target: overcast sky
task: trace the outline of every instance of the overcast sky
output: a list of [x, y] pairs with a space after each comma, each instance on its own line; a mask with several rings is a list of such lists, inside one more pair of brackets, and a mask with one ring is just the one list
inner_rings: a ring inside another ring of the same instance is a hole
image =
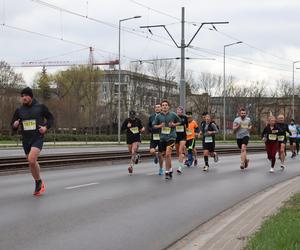
[[[217, 59], [213, 61], [203, 60], [188, 60], [185, 69], [193, 71], [196, 78], [202, 72], [208, 72], [222, 74], [223, 70], [223, 46], [240, 40], [245, 43], [232, 46], [226, 49], [226, 74], [235, 76], [239, 81], [266, 81], [272, 88], [278, 79], [292, 80], [292, 62], [300, 59], [300, 1], [296, 0], [212, 0], [208, 1], [194, 0], [111, 0], [107, 1], [93, 0], [47, 0], [43, 1], [19, 0], [0, 0], [0, 21], [1, 25], [0, 50], [0, 60], [4, 60], [13, 65], [18, 65], [22, 62], [39, 60], [58, 61], [66, 60], [86, 62], [88, 58], [88, 46], [95, 47], [94, 57], [98, 61], [105, 61], [118, 58], [118, 23], [120, 19], [141, 15], [142, 18], [123, 22], [121, 49], [124, 68], [131, 60], [156, 58], [176, 57], [180, 56], [180, 50], [176, 47], [163, 29], [159, 28], [151, 28], [152, 34], [147, 30], [138, 28], [143, 25], [165, 24], [168, 29], [178, 43], [180, 43], [180, 31], [181, 7], [185, 7], [186, 22], [186, 42], [188, 42], [202, 22], [223, 21], [229, 21], [227, 25], [216, 25], [217, 31], [213, 30], [211, 26], [204, 26], [192, 43], [193, 48], [187, 49], [186, 55], [190, 57], [207, 57]], [[23, 72], [27, 85], [31, 84], [35, 73], [41, 70], [40, 68], [15, 68], [19, 72]], [[97, 22], [71, 14], [65, 11], [69, 11], [96, 19]], [[300, 83], [300, 72], [296, 73], [296, 84]], [[49, 73], [61, 68], [48, 69]], [[28, 32], [35, 32], [42, 35], [33, 34]]]

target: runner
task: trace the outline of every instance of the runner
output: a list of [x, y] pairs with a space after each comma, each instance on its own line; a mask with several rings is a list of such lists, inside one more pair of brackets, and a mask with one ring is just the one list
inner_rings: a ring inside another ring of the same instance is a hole
[[[204, 127], [201, 133], [203, 137], [203, 142], [204, 158], [205, 166], [203, 167], [203, 171], [207, 171], [209, 167], [208, 160], [209, 155], [215, 159], [218, 159], [217, 156], [217, 154], [215, 152], [215, 134], [219, 133], [218, 132], [218, 129], [214, 122], [212, 124], [210, 115], [206, 115]], [[217, 160], [215, 160], [216, 163]]]
[[41, 178], [40, 173], [40, 167], [38, 162], [38, 158], [43, 146], [44, 136], [46, 132], [53, 124], [54, 119], [52, 115], [46, 106], [37, 102], [33, 97], [33, 93], [31, 88], [27, 87], [21, 91], [21, 100], [22, 106], [17, 109], [16, 110], [13, 116], [11, 124], [13, 129], [16, 130], [21, 126], [22, 142], [23, 148], [27, 158], [29, 165], [31, 173], [35, 181], [35, 190], [33, 194], [37, 197], [45, 192], [45, 186], [44, 182]]
[[247, 146], [249, 141], [250, 135], [250, 131], [252, 127], [250, 118], [246, 116], [246, 112], [244, 108], [239, 109], [239, 117], [236, 118], [233, 123], [233, 130], [236, 134], [237, 142], [238, 147], [241, 149], [241, 163], [240, 168], [243, 169], [247, 168], [249, 163], [249, 159], [247, 159]]
[[177, 173], [181, 174], [183, 170], [184, 164], [185, 153], [186, 139], [186, 129], [188, 125], [188, 121], [186, 116], [183, 113], [183, 107], [179, 106], [177, 109], [177, 114], [180, 119], [180, 123], [177, 127], [176, 125], [176, 145], [175, 143], [176, 148], [176, 152], [178, 159], [179, 165], [177, 171]]
[[291, 134], [289, 130], [288, 126], [284, 121], [285, 119], [283, 115], [278, 115], [277, 118], [277, 123], [276, 125], [278, 129], [278, 146], [279, 158], [281, 161], [281, 168], [284, 169], [285, 167], [285, 159], [286, 153], [285, 155], [287, 139], [287, 134]]
[[297, 124], [297, 130], [298, 134], [297, 135], [296, 146], [297, 156], [299, 154], [300, 142], [300, 126], [298, 125]]
[[[186, 147], [188, 151], [188, 160], [187, 165], [188, 167], [192, 166], [194, 160], [194, 164], [196, 167], [197, 163], [197, 151], [195, 146], [196, 142], [196, 137], [195, 133], [199, 133], [200, 131], [200, 130], [196, 121], [194, 119], [193, 121], [192, 112], [186, 112], [186, 115], [188, 119], [188, 127], [186, 131], [187, 137]], [[193, 157], [193, 153], [195, 157], [194, 159]]]
[[[276, 119], [274, 116], [270, 116], [268, 120], [269, 121], [267, 126], [264, 129], [262, 135], [262, 139], [265, 143], [267, 152], [267, 156], [268, 158], [271, 162], [271, 167], [269, 171], [270, 173], [274, 173], [274, 168], [276, 160], [276, 155], [278, 147], [278, 135], [279, 129], [276, 124]], [[282, 170], [284, 170], [284, 168], [285, 167], [281, 166]]]
[[137, 154], [140, 142], [141, 142], [140, 134], [145, 130], [140, 119], [136, 117], [136, 112], [134, 111], [130, 111], [129, 114], [129, 118], [126, 119], [123, 123], [121, 129], [123, 131], [127, 130], [127, 143], [129, 152], [131, 155], [131, 159], [130, 164], [128, 168], [128, 171], [130, 175], [133, 173], [133, 168], [134, 164], [138, 164], [139, 159], [139, 155]]
[[172, 112], [169, 111], [170, 107], [169, 101], [165, 100], [164, 99], [161, 103], [162, 111], [159, 115], [157, 115], [154, 122], [155, 126], [153, 127], [161, 129], [160, 140], [160, 145], [159, 150], [161, 154], [160, 155], [161, 158], [165, 157], [165, 178], [167, 179], [171, 179], [173, 175], [172, 164], [172, 151], [175, 144], [176, 136], [176, 126], [180, 125], [180, 119], [177, 115], [176, 113]]
[[288, 126], [291, 133], [290, 137], [289, 138], [290, 144], [290, 148], [292, 153], [291, 158], [297, 157], [296, 156], [296, 142], [298, 130], [297, 132], [297, 125], [296, 127], [294, 119], [291, 119], [290, 125]]
[[159, 175], [163, 175], [163, 161], [161, 157], [159, 157], [159, 152], [156, 151], [156, 148], [159, 147], [160, 137], [160, 129], [154, 128], [154, 123], [153, 125], [156, 116], [161, 113], [161, 104], [156, 104], [155, 107], [155, 113], [149, 117], [148, 127], [150, 134], [151, 132], [150, 149], [150, 154], [154, 156], [154, 162], [155, 164], [159, 163]]

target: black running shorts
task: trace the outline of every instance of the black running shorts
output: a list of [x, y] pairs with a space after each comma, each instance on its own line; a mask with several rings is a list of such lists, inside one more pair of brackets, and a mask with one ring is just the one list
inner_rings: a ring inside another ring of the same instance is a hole
[[249, 136], [246, 136], [241, 139], [237, 139], [237, 144], [239, 148], [240, 149], [241, 149], [243, 144], [248, 145], [249, 140]]
[[215, 151], [215, 142], [211, 142], [213, 143], [203, 143], [203, 150], [207, 150], [211, 153]]
[[40, 137], [41, 138], [38, 138], [30, 142], [28, 142], [22, 141], [23, 148], [26, 155], [28, 155], [30, 152], [32, 147], [39, 148], [41, 151], [43, 146], [43, 141], [44, 139]]
[[155, 149], [156, 147], [160, 147], [159, 146], [160, 141], [158, 140], [151, 140], [150, 143], [150, 149], [154, 148]]
[[167, 147], [171, 147], [173, 150], [174, 144], [175, 146], [175, 141], [173, 140], [169, 140], [171, 141], [160, 141], [159, 148], [159, 152], [165, 152], [167, 148]]

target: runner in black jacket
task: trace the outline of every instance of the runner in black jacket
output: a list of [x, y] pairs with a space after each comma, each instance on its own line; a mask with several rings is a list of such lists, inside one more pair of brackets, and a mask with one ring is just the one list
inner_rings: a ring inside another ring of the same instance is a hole
[[21, 98], [22, 106], [17, 109], [16, 110], [13, 116], [11, 124], [13, 129], [16, 130], [21, 127], [22, 140], [23, 148], [27, 157], [32, 175], [35, 181], [35, 188], [34, 195], [40, 195], [45, 192], [45, 186], [43, 182], [40, 177], [40, 167], [37, 161], [43, 146], [44, 135], [49, 128], [53, 125], [53, 117], [46, 106], [37, 102], [33, 97], [33, 93], [31, 88], [27, 87], [21, 91]]

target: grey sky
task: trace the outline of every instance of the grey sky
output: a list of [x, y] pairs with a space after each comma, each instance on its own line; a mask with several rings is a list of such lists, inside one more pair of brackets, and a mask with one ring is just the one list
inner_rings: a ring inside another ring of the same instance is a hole
[[[178, 43], [180, 42], [180, 24], [181, 6], [186, 8], [186, 42], [190, 39], [197, 28], [192, 23], [198, 24], [210, 21], [229, 21], [229, 24], [216, 26], [219, 32], [210, 30], [208, 25], [199, 32], [192, 45], [201, 49], [188, 49], [187, 56], [194, 57], [214, 57], [216, 61], [203, 61], [195, 60], [187, 62], [186, 68], [193, 71], [196, 77], [202, 71], [222, 74], [223, 67], [222, 62], [223, 45], [240, 40], [246, 43], [237, 45], [227, 48], [226, 52], [228, 56], [226, 72], [235, 76], [241, 81], [262, 80], [272, 83], [279, 79], [291, 80], [292, 70], [292, 61], [300, 60], [300, 36], [298, 32], [300, 20], [300, 2], [295, 0], [260, 0], [227, 1], [173, 0], [112, 0], [108, 1], [90, 0], [46, 0], [41, 2], [47, 3], [106, 22], [113, 24], [113, 27], [90, 21], [44, 5], [32, 0], [0, 0], [0, 23], [32, 31], [82, 44], [81, 46], [23, 32], [1, 25], [0, 52], [0, 60], [5, 60], [12, 64], [41, 59], [56, 60], [87, 61], [88, 50], [83, 47], [92, 46], [96, 48], [95, 57], [99, 62], [117, 58], [118, 40], [117, 20], [141, 14], [142, 18], [123, 22], [122, 25], [137, 35], [122, 30], [122, 53], [124, 66], [134, 59], [143, 59], [171, 57], [176, 57], [180, 55], [180, 51], [173, 44], [163, 29], [151, 29], [154, 35], [145, 30], [138, 29], [142, 25], [166, 24], [168, 28]], [[32, 80], [33, 75], [41, 69], [37, 68], [24, 69], [18, 68], [18, 72], [23, 72], [28, 85]], [[81, 49], [85, 49], [80, 51], [63, 56], [55, 56]], [[296, 83], [300, 78], [300, 74], [296, 72]], [[155, 11], [156, 9], [169, 15], [164, 15]], [[227, 36], [232, 36], [238, 40], [231, 39]]]

